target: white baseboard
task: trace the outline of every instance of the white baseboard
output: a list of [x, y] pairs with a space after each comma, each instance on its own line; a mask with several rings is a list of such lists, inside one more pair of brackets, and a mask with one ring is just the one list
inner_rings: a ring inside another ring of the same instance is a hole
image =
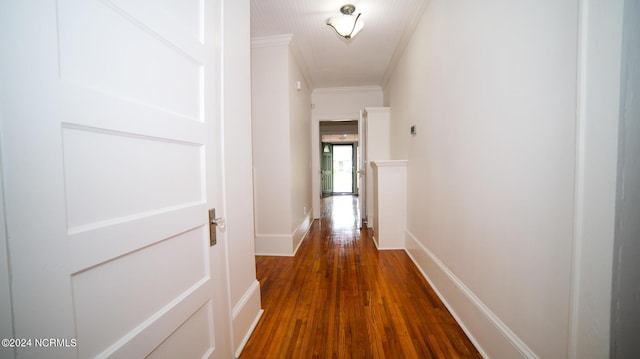
[[539, 358], [536, 354], [504, 323], [458, 278], [454, 275], [438, 257], [426, 247], [411, 233], [407, 230], [405, 238], [405, 250], [435, 291], [444, 304], [484, 358]]
[[256, 234], [255, 239], [255, 251], [257, 256], [294, 256], [311, 226], [311, 211], [309, 211], [295, 230], [290, 234]]
[[260, 285], [257, 279], [245, 293], [239, 301], [234, 307], [232, 312], [233, 330], [235, 350], [235, 357], [238, 358], [244, 348], [264, 311], [261, 307]]
[[381, 251], [390, 250], [405, 250], [405, 247], [400, 245], [384, 246], [380, 245], [378, 240], [376, 237], [372, 237], [372, 239], [377, 249], [377, 250]]
[[256, 234], [255, 239], [255, 251], [257, 256], [293, 256], [292, 243], [292, 234]]
[[305, 216], [303, 220], [296, 230], [293, 234], [293, 245], [294, 249], [292, 254], [295, 255], [303, 240], [309, 231], [311, 226], [312, 221], [311, 214], [310, 210]]
[[378, 245], [378, 241], [376, 237], [374, 236], [376, 235], [372, 236], [371, 237], [371, 238], [376, 248], [376, 249], [380, 250], [379, 246]]

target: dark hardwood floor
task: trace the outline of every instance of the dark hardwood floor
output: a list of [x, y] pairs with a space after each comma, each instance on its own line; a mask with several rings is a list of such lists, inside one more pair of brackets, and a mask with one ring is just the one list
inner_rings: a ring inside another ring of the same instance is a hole
[[295, 257], [276, 257], [260, 256], [256, 257], [257, 277], [261, 284], [262, 303], [264, 314], [242, 353], [241, 359], [258, 358], [479, 358], [480, 355], [404, 251], [377, 251], [367, 232], [359, 230], [359, 219], [357, 215], [357, 196], [335, 196], [323, 199], [322, 219], [314, 222], [309, 233], [301, 245]]

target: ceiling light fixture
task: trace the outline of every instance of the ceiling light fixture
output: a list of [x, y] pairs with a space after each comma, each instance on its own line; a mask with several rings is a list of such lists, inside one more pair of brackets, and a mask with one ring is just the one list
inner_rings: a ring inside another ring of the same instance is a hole
[[326, 24], [333, 28], [338, 34], [346, 39], [350, 39], [356, 36], [364, 26], [364, 22], [360, 19], [361, 13], [354, 15], [355, 10], [355, 6], [351, 4], [346, 4], [341, 7], [340, 11], [343, 15], [338, 17], [330, 18], [327, 20]]

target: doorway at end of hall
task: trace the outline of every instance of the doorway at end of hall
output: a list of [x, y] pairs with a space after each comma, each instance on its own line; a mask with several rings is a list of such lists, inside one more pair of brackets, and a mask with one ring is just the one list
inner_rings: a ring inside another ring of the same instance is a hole
[[355, 157], [354, 144], [338, 144], [322, 143], [322, 193], [323, 197], [338, 194], [356, 194], [355, 165]]

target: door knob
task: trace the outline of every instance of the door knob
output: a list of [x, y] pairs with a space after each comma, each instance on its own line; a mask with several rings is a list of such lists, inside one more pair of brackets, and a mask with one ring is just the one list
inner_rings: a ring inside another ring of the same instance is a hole
[[218, 227], [220, 229], [224, 229], [226, 225], [225, 220], [224, 218], [215, 218], [211, 220], [211, 224]]

